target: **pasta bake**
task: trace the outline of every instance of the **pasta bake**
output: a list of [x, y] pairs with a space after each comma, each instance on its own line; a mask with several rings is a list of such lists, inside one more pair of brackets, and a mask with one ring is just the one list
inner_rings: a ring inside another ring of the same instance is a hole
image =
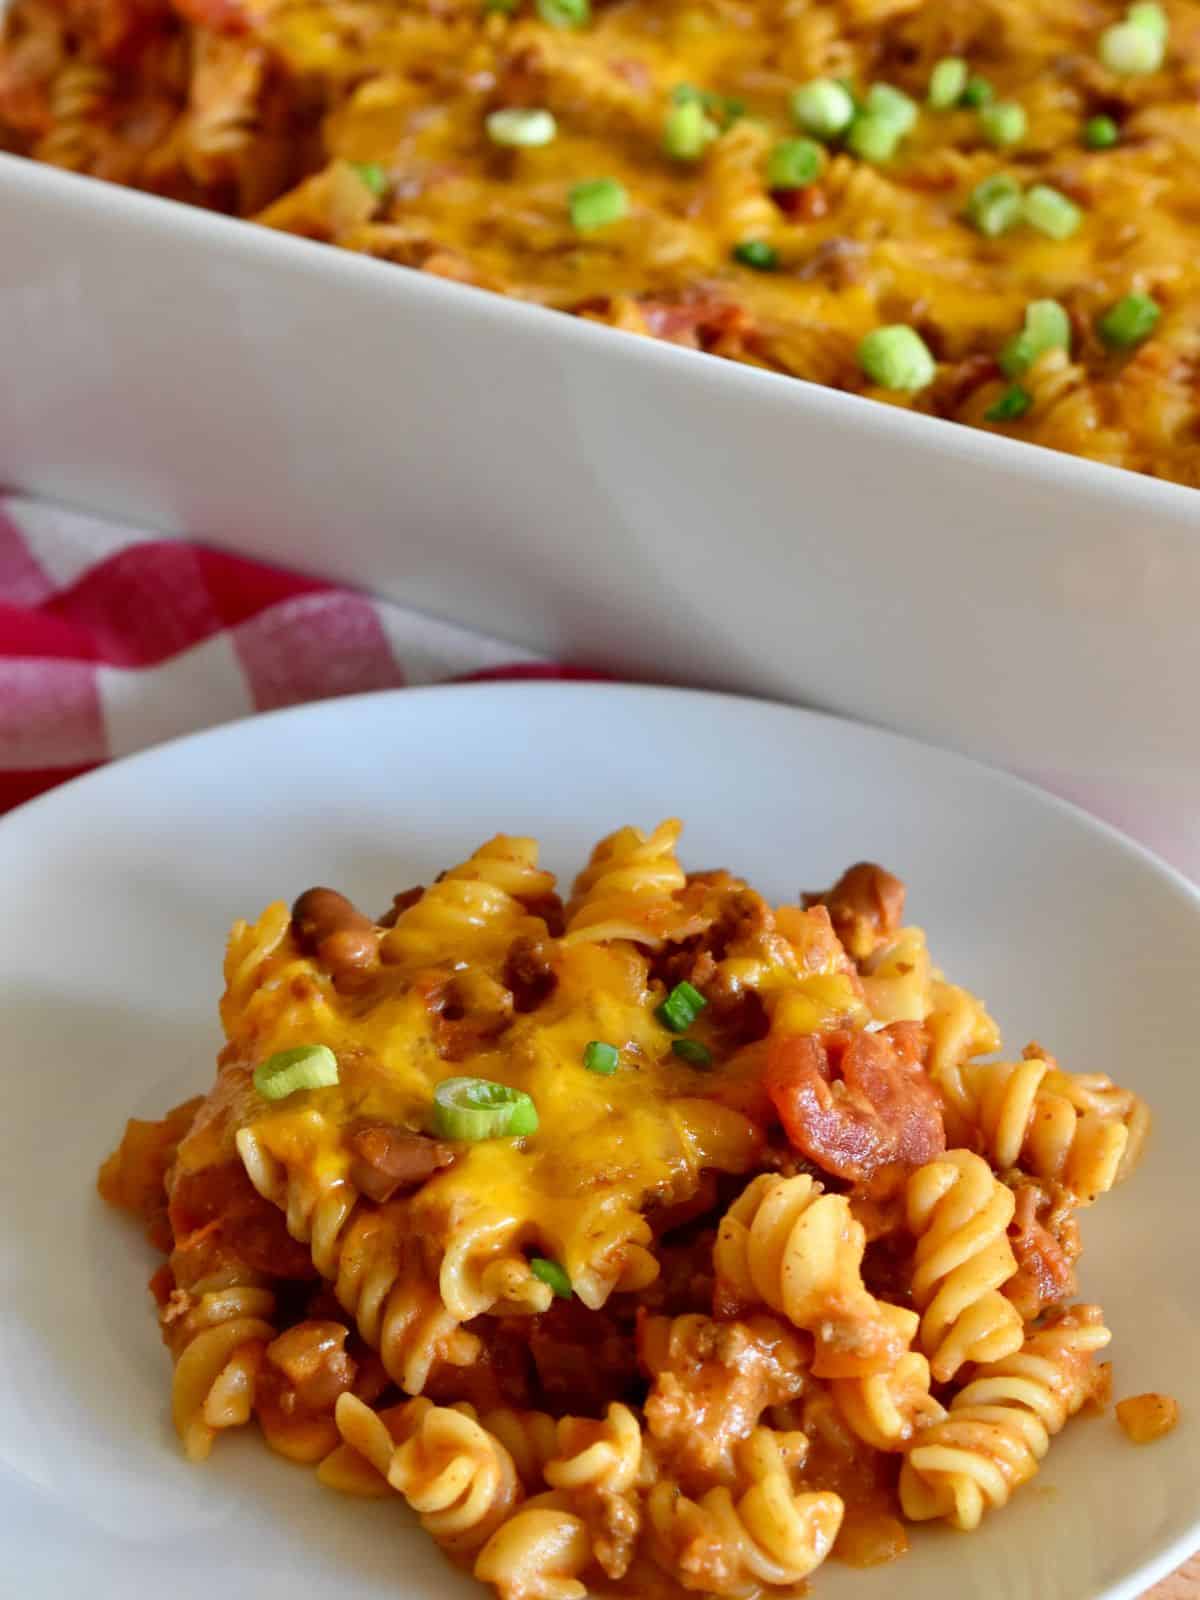
[[[155, 1122], [133, 1121], [99, 1175], [102, 1195], [139, 1215], [165, 1258], [151, 1282], [173, 1367], [173, 1418], [187, 1456], [201, 1462], [223, 1432], [256, 1421], [268, 1445], [343, 1493], [406, 1502], [444, 1551], [508, 1600], [568, 1600], [588, 1594], [750, 1596], [803, 1583], [830, 1555], [867, 1566], [902, 1554], [909, 1524], [937, 1519], [970, 1531], [1026, 1484], [1068, 1419], [1107, 1398], [1103, 1312], [1075, 1298], [1080, 1214], [1128, 1177], [1147, 1135], [1148, 1112], [1135, 1093], [1094, 1072], [1071, 1073], [1036, 1043], [1008, 1061], [985, 1005], [936, 968], [921, 929], [904, 919], [905, 886], [877, 865], [855, 864], [830, 889], [775, 906], [729, 870], [683, 871], [677, 821], [646, 832], [626, 826], [599, 842], [563, 904], [531, 838], [497, 836], [374, 921], [334, 890], [318, 887], [234, 926], [225, 959], [224, 1044], [213, 1089]], [[1124, 1402], [1130, 1437], [1155, 1438], [1175, 1421], [1164, 1396]]]
[[1200, 294], [1195, 205], [1200, 171], [1200, 0], [1047, 0], [392, 0], [11, 0], [0, 36], [0, 147], [624, 329], [1194, 486], [1200, 484]]

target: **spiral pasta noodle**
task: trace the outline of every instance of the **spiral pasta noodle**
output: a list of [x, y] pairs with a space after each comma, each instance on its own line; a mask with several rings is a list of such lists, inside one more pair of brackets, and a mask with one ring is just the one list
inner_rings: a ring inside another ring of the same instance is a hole
[[1021, 1349], [1002, 1360], [979, 1365], [968, 1384], [954, 1396], [948, 1415], [919, 1434], [909, 1450], [900, 1477], [900, 1496], [904, 1514], [915, 1521], [943, 1517], [964, 1531], [977, 1527], [986, 1511], [1005, 1505], [1013, 1492], [1034, 1475], [1051, 1439], [1090, 1396], [1097, 1380], [1091, 1357], [1111, 1340], [1098, 1308], [1082, 1306], [1028, 1337]]
[[269, 1289], [247, 1283], [216, 1283], [201, 1280], [191, 1292], [187, 1312], [178, 1319], [164, 1318], [164, 1336], [175, 1362], [172, 1390], [173, 1423], [189, 1458], [194, 1461], [206, 1460], [218, 1432], [247, 1423], [252, 1415], [256, 1378], [267, 1344], [276, 1336], [272, 1320], [276, 1298]]
[[973, 1102], [974, 1118], [986, 1138], [989, 1158], [1000, 1171], [1018, 1167], [1036, 1177], [1060, 1183], [1086, 1204], [1126, 1177], [1138, 1151], [1130, 1151], [1131, 1139], [1139, 1148], [1145, 1137], [1143, 1107], [1136, 1097], [1115, 1087], [1108, 1078], [1063, 1073], [1047, 1060], [1033, 1054], [1017, 1062], [971, 1062], [962, 1069], [965, 1086]]
[[534, 927], [545, 933], [545, 924], [530, 913], [529, 904], [543, 899], [554, 890], [554, 876], [538, 867], [538, 847], [532, 839], [498, 835], [461, 864], [450, 869], [402, 914], [380, 943], [383, 961], [410, 966], [435, 964], [453, 957], [479, 959], [508, 946], [519, 933]]
[[514, 1464], [506, 1449], [477, 1421], [457, 1410], [414, 1400], [414, 1422], [408, 1437], [396, 1448], [387, 1470], [388, 1481], [419, 1515], [422, 1525], [439, 1543], [454, 1553], [468, 1554], [480, 1548], [514, 1508], [522, 1492]]
[[1023, 1337], [1021, 1316], [998, 1290], [1018, 1269], [1006, 1231], [1015, 1209], [1014, 1193], [994, 1177], [985, 1160], [968, 1150], [950, 1150], [945, 1156], [920, 1168], [908, 1181], [906, 1201], [909, 1227], [917, 1238], [912, 1283], [912, 1299], [921, 1312], [920, 1339], [935, 1379], [948, 1382], [965, 1362], [996, 1360], [1019, 1348]]
[[429, 1281], [416, 1240], [404, 1230], [397, 1208], [377, 1210], [359, 1206], [359, 1195], [345, 1179], [322, 1184], [302, 1172], [289, 1172], [249, 1128], [242, 1128], [237, 1135], [237, 1150], [256, 1190], [285, 1210], [290, 1236], [310, 1245], [314, 1266], [334, 1287], [338, 1301], [352, 1318], [365, 1341], [380, 1354], [385, 1370], [408, 1394], [421, 1394], [435, 1359], [462, 1366], [474, 1359], [480, 1347], [477, 1338], [461, 1328], [460, 1321], [444, 1304], [435, 1283]]
[[762, 1588], [784, 1588], [800, 1582], [814, 1571], [830, 1553], [843, 1517], [843, 1501], [829, 1491], [797, 1492], [793, 1489], [777, 1437], [767, 1428], [757, 1428], [739, 1452], [745, 1487], [738, 1494], [723, 1486], [712, 1488], [697, 1502], [688, 1498], [669, 1480], [654, 1485], [647, 1500], [647, 1516], [652, 1534], [651, 1555], [687, 1589], [700, 1589], [720, 1596], [750, 1596]]
[[547, 1412], [500, 1408], [484, 1414], [482, 1424], [504, 1447], [512, 1458], [519, 1477], [527, 1492], [539, 1490], [545, 1485], [545, 1466], [558, 1455], [558, 1421]]
[[764, 1173], [751, 1182], [722, 1218], [713, 1255], [718, 1284], [743, 1305], [764, 1304], [786, 1316], [794, 1325], [814, 1333], [818, 1345], [813, 1370], [824, 1376], [842, 1376], [847, 1365], [861, 1375], [891, 1369], [916, 1332], [916, 1314], [874, 1299], [860, 1278], [866, 1236], [844, 1196], [824, 1194], [807, 1174], [787, 1179]]
[[584, 1600], [589, 1588], [579, 1578], [592, 1563], [591, 1542], [585, 1522], [568, 1509], [563, 1495], [551, 1493], [528, 1501], [496, 1531], [480, 1552], [474, 1567], [474, 1576], [494, 1586], [500, 1600]]
[[670, 818], [648, 835], [633, 827], [622, 828], [597, 844], [589, 863], [576, 880], [567, 909], [566, 944], [624, 939], [657, 948], [670, 936], [678, 936], [681, 911], [677, 898], [687, 882], [674, 852], [683, 824]]
[[921, 1427], [942, 1415], [942, 1407], [930, 1393], [931, 1374], [928, 1359], [916, 1352], [906, 1352], [890, 1371], [858, 1379], [834, 1379], [831, 1384], [833, 1398], [843, 1419], [854, 1435], [874, 1449], [884, 1452], [893, 1452], [903, 1449]]

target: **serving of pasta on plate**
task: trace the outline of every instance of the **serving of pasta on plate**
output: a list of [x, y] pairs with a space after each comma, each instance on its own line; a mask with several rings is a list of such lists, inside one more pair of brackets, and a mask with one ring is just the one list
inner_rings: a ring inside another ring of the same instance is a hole
[[[256, 1421], [269, 1446], [345, 1494], [405, 1501], [448, 1556], [509, 1600], [795, 1591], [830, 1556], [867, 1567], [903, 1554], [910, 1524], [937, 1520], [969, 1532], [1028, 1482], [1067, 1420], [1110, 1398], [1103, 1311], [1075, 1298], [1080, 1213], [1129, 1176], [1149, 1131], [1145, 1103], [1101, 1074], [1068, 1072], [1037, 1043], [1007, 1061], [985, 1005], [934, 966], [922, 929], [904, 920], [905, 885], [880, 866], [857, 863], [828, 890], [774, 906], [729, 870], [683, 871], [673, 819], [648, 832], [625, 826], [598, 843], [564, 904], [531, 839], [499, 835], [374, 921], [332, 889], [316, 888], [233, 927], [225, 961], [224, 1044], [213, 1089], [153, 1122], [133, 1120], [99, 1176], [104, 1198], [139, 1215], [166, 1258], [150, 1282], [173, 1367], [173, 1419], [187, 1456], [202, 1462], [222, 1432]], [[1123, 1403], [1125, 1431], [1144, 1441], [1174, 1424], [1173, 1403], [1149, 1394]]]

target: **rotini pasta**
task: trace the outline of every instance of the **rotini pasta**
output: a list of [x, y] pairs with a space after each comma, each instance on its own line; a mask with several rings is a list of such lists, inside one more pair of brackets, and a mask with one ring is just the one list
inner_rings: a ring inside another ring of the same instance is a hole
[[1102, 1076], [1064, 1074], [1050, 1061], [1032, 1053], [1018, 1062], [971, 1062], [962, 1069], [966, 1091], [973, 1101], [974, 1119], [986, 1139], [989, 1158], [998, 1169], [1021, 1168], [1034, 1176], [1059, 1182], [1085, 1204], [1111, 1189], [1127, 1171], [1125, 1158], [1131, 1139], [1141, 1138], [1144, 1109], [1136, 1096], [1118, 1089]]
[[985, 1511], [1005, 1505], [1014, 1490], [1033, 1476], [1053, 1437], [1090, 1397], [1098, 1377], [1091, 1357], [1111, 1340], [1097, 1307], [1079, 1307], [1043, 1330], [1031, 1334], [1018, 1353], [977, 1368], [970, 1382], [954, 1396], [948, 1415], [917, 1436], [909, 1450], [901, 1473], [900, 1496], [905, 1514], [916, 1521], [943, 1516], [965, 1531], [977, 1527]]
[[998, 1289], [1016, 1273], [1017, 1263], [1005, 1232], [1016, 1208], [1013, 1193], [995, 1177], [983, 1159], [966, 1150], [951, 1150], [941, 1159], [919, 1169], [908, 1181], [907, 1218], [917, 1241], [912, 1280], [912, 1297], [921, 1312], [920, 1339], [936, 1380], [950, 1381], [964, 1363], [997, 1360], [1020, 1347], [1023, 1335], [1020, 1314]]
[[[1102, 1073], [1069, 1074], [1035, 1045], [1017, 1063], [986, 1059], [1000, 1039], [981, 1002], [934, 969], [923, 931], [904, 920], [904, 886], [878, 866], [860, 861], [827, 891], [776, 907], [728, 871], [684, 873], [677, 824], [619, 829], [597, 845], [564, 911], [532, 839], [497, 836], [428, 887], [403, 892], [378, 922], [324, 887], [235, 925], [226, 951], [222, 1049], [212, 1092], [152, 1122], [134, 1119], [98, 1179], [104, 1198], [139, 1215], [166, 1258], [151, 1282], [174, 1367], [171, 1409], [186, 1454], [203, 1460], [220, 1431], [255, 1421], [268, 1445], [343, 1494], [405, 1502], [448, 1557], [510, 1600], [583, 1600], [587, 1594], [754, 1596], [804, 1583], [831, 1554], [864, 1566], [904, 1553], [904, 1518], [974, 1527], [1034, 1473], [1054, 1434], [1105, 1387], [1094, 1355], [1110, 1338], [1097, 1307], [1072, 1306], [1080, 1208], [1125, 1176], [1145, 1144], [1149, 1112]], [[1167, 1396], [1125, 1412], [1137, 1437], [1159, 1437], [1174, 1416]], [[534, 52], [527, 71], [568, 99], [574, 79], [552, 52]], [[798, 47], [831, 56], [833, 36], [797, 29]]]
[[217, 1432], [248, 1423], [252, 1415], [256, 1379], [267, 1345], [276, 1335], [272, 1322], [276, 1298], [269, 1288], [250, 1284], [201, 1282], [180, 1302], [168, 1302], [163, 1317], [164, 1336], [175, 1362], [172, 1390], [173, 1421], [188, 1457], [195, 1461], [207, 1459]]
[[784, 1315], [796, 1326], [813, 1333], [818, 1348], [813, 1369], [825, 1377], [888, 1371], [903, 1353], [917, 1328], [916, 1314], [874, 1299], [863, 1284], [860, 1269], [866, 1241], [864, 1229], [853, 1217], [846, 1197], [821, 1193], [820, 1185], [807, 1175], [785, 1180], [765, 1173], [751, 1183], [722, 1219], [713, 1255], [719, 1290], [744, 1307], [763, 1303]]
[[753, 1595], [760, 1587], [784, 1588], [804, 1580], [829, 1554], [842, 1519], [843, 1502], [829, 1491], [798, 1492], [793, 1488], [779, 1440], [768, 1428], [757, 1429], [742, 1447], [740, 1465], [745, 1486], [739, 1494], [723, 1486], [712, 1489], [696, 1504], [669, 1482], [657, 1483], [650, 1492], [647, 1505], [654, 1557], [688, 1589], [729, 1596]]

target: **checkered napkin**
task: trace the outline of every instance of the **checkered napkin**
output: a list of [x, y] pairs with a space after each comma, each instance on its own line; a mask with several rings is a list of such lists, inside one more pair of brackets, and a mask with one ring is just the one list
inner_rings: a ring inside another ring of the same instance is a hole
[[0, 812], [70, 777], [161, 740], [252, 713], [362, 691], [450, 680], [487, 678], [591, 676], [541, 659], [516, 647], [346, 589], [191, 543], [154, 538], [38, 501], [0, 495]]
[[[591, 677], [597, 674], [548, 662], [518, 648], [386, 602], [203, 546], [154, 538], [38, 501], [0, 495], [0, 813], [75, 774], [165, 739], [251, 713], [359, 691], [465, 679], [520, 677]], [[1115, 779], [1084, 774], [1036, 772], [1033, 780], [1113, 822], [1200, 881], [1200, 760], [1194, 777]]]

